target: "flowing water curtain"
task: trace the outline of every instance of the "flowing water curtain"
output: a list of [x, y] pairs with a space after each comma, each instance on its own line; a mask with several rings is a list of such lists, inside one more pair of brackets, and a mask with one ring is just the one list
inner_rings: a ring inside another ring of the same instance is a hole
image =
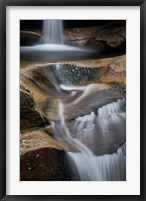
[[20, 57], [21, 59], [36, 60], [52, 60], [56, 60], [75, 59], [81, 59], [86, 58], [91, 55], [94, 56], [99, 52], [105, 51], [103, 47], [97, 48], [89, 48], [74, 46], [66, 45], [64, 41], [63, 22], [62, 20], [56, 20], [50, 19], [52, 20], [44, 20], [43, 27], [43, 32], [42, 37], [39, 42], [39, 43], [33, 46], [24, 46], [20, 47]]
[[75, 172], [75, 167], [78, 173], [80, 181], [125, 181], [126, 179], [126, 158], [125, 154], [126, 150], [126, 145], [124, 144], [118, 149], [116, 153], [111, 154], [107, 154], [100, 156], [91, 155], [84, 153], [80, 153], [68, 152], [69, 160], [73, 160], [72, 165], [73, 172]]
[[44, 44], [63, 44], [64, 42], [63, 26], [63, 24], [62, 20], [44, 20], [43, 29], [43, 36], [42, 40]]
[[[73, 172], [77, 171], [77, 175], [74, 175], [75, 179], [78, 174], [79, 180], [84, 181], [125, 181], [126, 177], [126, 162], [125, 157], [126, 148], [125, 144], [118, 148], [116, 152], [112, 154], [106, 154], [99, 156], [94, 155], [90, 149], [84, 144], [82, 139], [86, 136], [88, 132], [91, 136], [92, 134], [92, 130], [95, 134], [94, 126], [94, 122], [97, 117], [96, 116], [93, 112], [90, 114], [83, 117], [78, 117], [75, 124], [77, 135], [81, 135], [80, 138], [73, 138], [71, 134], [66, 126], [64, 118], [64, 107], [62, 103], [59, 104], [60, 117], [60, 121], [59, 125], [54, 125], [54, 128], [57, 134], [59, 133], [64, 140], [73, 146], [75, 146], [80, 150], [77, 152], [67, 152], [67, 154], [69, 161], [71, 161]], [[102, 108], [104, 116], [105, 115], [114, 115], [118, 113], [123, 112], [125, 103], [125, 100], [119, 100], [115, 103], [113, 103]], [[107, 114], [104, 110], [108, 110]], [[99, 113], [102, 114], [102, 112]]]

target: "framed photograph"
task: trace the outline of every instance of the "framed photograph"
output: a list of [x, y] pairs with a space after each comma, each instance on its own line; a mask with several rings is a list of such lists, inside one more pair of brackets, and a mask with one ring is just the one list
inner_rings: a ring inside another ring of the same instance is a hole
[[0, 113], [1, 117], [0, 152], [0, 180], [1, 200], [71, 200], [93, 200], [146, 200], [144, 187], [145, 177], [145, 128], [145, 73], [144, 69], [145, 63], [145, 24], [146, 2], [137, 0], [125, 1], [99, 1], [42, 1], [6, 1], [0, 1], [1, 14], [0, 19], [1, 28], [0, 33], [1, 44], [0, 48], [1, 62], [0, 68], [1, 92]]

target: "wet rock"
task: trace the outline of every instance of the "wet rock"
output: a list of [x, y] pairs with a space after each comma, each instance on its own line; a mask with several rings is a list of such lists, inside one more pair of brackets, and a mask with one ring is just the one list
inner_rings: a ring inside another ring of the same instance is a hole
[[51, 92], [53, 94], [56, 90], [54, 86], [58, 86], [62, 84], [65, 85], [83, 85], [86, 83], [97, 83], [101, 82], [100, 79], [100, 75], [104, 72], [108, 70], [108, 66], [98, 66], [97, 68], [93, 67], [85, 66], [72, 63], [66, 64], [67, 63], [63, 63], [59, 64], [53, 64], [43, 65], [45, 66], [38, 65], [31, 69], [27, 69], [20, 71], [22, 72], [22, 76], [28, 73], [30, 81], [33, 80], [34, 83], [39, 87], [43, 89], [43, 91]]
[[34, 107], [35, 109], [35, 105], [34, 100], [31, 94], [29, 93], [31, 92], [29, 92], [24, 89], [20, 89], [20, 113], [22, 113], [28, 111], [33, 110]]
[[37, 150], [43, 148], [52, 148], [60, 150], [65, 150], [65, 146], [64, 148], [62, 145], [50, 136], [52, 135], [48, 127], [40, 129], [39, 128], [27, 131], [23, 131], [21, 132], [20, 143], [21, 154], [24, 154], [28, 152]]
[[29, 31], [20, 31], [20, 46], [29, 46], [38, 44], [41, 38], [41, 35], [35, 32]]
[[81, 28], [69, 29], [65, 31], [66, 37], [66, 41], [68, 41], [69, 40], [71, 44], [82, 46], [92, 46], [100, 48], [102, 44], [105, 47], [106, 51], [112, 52], [115, 48], [116, 51], [121, 51], [125, 52], [126, 50], [126, 21], [118, 21], [116, 22], [111, 22], [104, 25], [96, 26], [98, 27], [91, 27]]
[[112, 60], [108, 65], [108, 71], [106, 71], [102, 73], [100, 78], [102, 82], [107, 83], [117, 82], [118, 83], [123, 83], [125, 86], [126, 78], [126, 55], [122, 55], [124, 56], [114, 57]]
[[[125, 83], [126, 81], [126, 55], [120, 55], [122, 56], [117, 56], [113, 57], [105, 58], [90, 60], [84, 60], [74, 61], [66, 62], [68, 61], [61, 62], [59, 63], [63, 65], [66, 64], [72, 68], [76, 68], [80, 71], [81, 67], [82, 68], [85, 68], [86, 73], [86, 67], [88, 70], [88, 76], [92, 78], [92, 79], [85, 79], [91, 81], [93, 80], [93, 82], [98, 83], [96, 82], [107, 83], [117, 82], [120, 83]], [[84, 74], [81, 73], [85, 71], [83, 70], [81, 70], [81, 72], [78, 72], [83, 80], [83, 82], [86, 77], [86, 75], [84, 79]], [[93, 69], [91, 70], [91, 72], [89, 68]], [[93, 74], [93, 75], [90, 74], [94, 73]], [[85, 84], [84, 81], [83, 83]], [[96, 74], [95, 72], [96, 70]]]
[[[47, 82], [49, 77], [50, 81], [55, 82], [56, 80], [56, 84], [68, 84], [83, 85], [95, 82], [96, 83], [103, 82], [101, 83], [115, 82], [119, 82], [121, 83], [126, 81], [126, 55], [121, 55], [123, 56], [118, 56], [106, 58], [95, 59], [89, 60], [67, 61], [62, 61], [56, 64], [51, 64], [47, 62], [35, 62], [22, 63], [22, 65], [23, 69], [21, 70], [22, 74], [22, 78], [24, 73], [28, 74], [30, 78], [34, 80], [34, 82], [40, 83], [43, 81]], [[44, 80], [45, 76], [49, 76], [48, 78]], [[30, 64], [33, 68], [29, 68]]]
[[21, 130], [26, 129], [32, 128], [45, 126], [46, 123], [44, 119], [39, 113], [37, 110], [33, 110], [35, 111], [29, 111], [21, 114], [20, 117], [20, 128]]
[[27, 153], [22, 156], [21, 155], [20, 166], [20, 180], [23, 181], [57, 181], [70, 180], [70, 176], [66, 175], [65, 176], [66, 171], [64, 167], [64, 161], [65, 155], [64, 151], [59, 151], [55, 149], [43, 148], [29, 153]]
[[[45, 117], [54, 120], [58, 120], [58, 97], [66, 104], [70, 103], [71, 107], [71, 111], [67, 106], [65, 117], [68, 119], [76, 117], [78, 115], [82, 115], [94, 110], [94, 108], [98, 108], [105, 104], [112, 102], [120, 98], [125, 97], [126, 79], [126, 55], [116, 57], [99, 59], [97, 60], [90, 60], [72, 61], [68, 62], [66, 61], [55, 64], [51, 64], [47, 63], [39, 64], [33, 63], [31, 64], [32, 68], [23, 68], [21, 71], [21, 80], [27, 85], [34, 97], [37, 107]], [[69, 87], [73, 85], [78, 86], [86, 86], [90, 84], [94, 84], [97, 83], [97, 85], [89, 90], [90, 94], [84, 101], [83, 99], [79, 102], [73, 102], [81, 95], [82, 97], [82, 92], [78, 92], [78, 96], [70, 96], [71, 92], [64, 90], [60, 88], [60, 83]], [[85, 104], [82, 104], [82, 100]]]
[[30, 92], [24, 84], [21, 84], [20, 87], [20, 128], [21, 130], [26, 129], [42, 126], [46, 125], [45, 124], [45, 121], [43, 117], [41, 115], [36, 109], [36, 105], [33, 98], [32, 94]]
[[86, 97], [84, 97], [78, 101], [71, 103], [65, 107], [65, 112], [64, 114], [66, 119], [69, 120], [77, 118], [78, 116], [82, 116], [91, 112], [92, 111], [96, 112], [98, 109], [99, 108], [109, 103], [111, 103], [119, 99], [121, 99], [126, 96], [125, 95], [124, 91], [122, 86], [118, 84], [108, 85], [98, 84], [98, 85], [91, 89], [90, 90], [88, 94], [86, 94]]
[[20, 149], [21, 153], [20, 160], [20, 180], [23, 181], [55, 181], [70, 180], [70, 174], [68, 165], [63, 147], [55, 140], [47, 134], [45, 132], [38, 130], [34, 131], [28, 132], [22, 134], [21, 136]]

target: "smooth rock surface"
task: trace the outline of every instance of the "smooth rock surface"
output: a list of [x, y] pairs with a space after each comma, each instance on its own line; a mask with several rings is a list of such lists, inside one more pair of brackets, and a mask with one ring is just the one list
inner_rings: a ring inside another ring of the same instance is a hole
[[32, 95], [25, 85], [21, 83], [20, 90], [20, 128], [21, 130], [26, 129], [42, 126], [46, 125], [45, 124], [45, 121], [41, 114], [37, 111], [36, 106], [34, 99]]
[[38, 44], [41, 38], [41, 35], [35, 32], [31, 31], [20, 31], [20, 46], [30, 46]]
[[[83, 115], [88, 113], [96, 108], [103, 106], [103, 105], [114, 101], [121, 98], [125, 97], [126, 79], [126, 59], [125, 55], [121, 56], [96, 60], [79, 61], [61, 62], [56, 64], [42, 63], [32, 63], [28, 64], [25, 62], [26, 67], [22, 66], [21, 73], [21, 79], [26, 85], [29, 89], [33, 95], [33, 97], [37, 106], [41, 112], [41, 114], [50, 119], [57, 119], [58, 113], [58, 97], [66, 104], [68, 104], [65, 114], [65, 117], [70, 119], [75, 117], [78, 115]], [[75, 86], [77, 87], [86, 86], [90, 84], [94, 85], [89, 91], [88, 99], [84, 99], [84, 104], [77, 102], [70, 105], [68, 105], [83, 93], [81, 92], [77, 92], [77, 96], [70, 97], [72, 92], [69, 91], [70, 86]], [[61, 89], [60, 85], [66, 85], [68, 89]], [[86, 107], [83, 106], [86, 105]]]
[[125, 51], [126, 45], [126, 21], [116, 21], [118, 22], [109, 23], [95, 27], [77, 28], [73, 29], [69, 29], [65, 31], [66, 39], [67, 42], [69, 40], [72, 44], [82, 46], [93, 46], [100, 47], [103, 45], [107, 51], [112, 51], [115, 49], [119, 51]]
[[21, 133], [20, 148], [21, 153], [20, 158], [20, 180], [23, 181], [57, 181], [70, 180], [69, 168], [67, 163], [66, 160], [65, 152], [63, 151], [63, 147], [55, 140], [43, 131], [39, 130], [35, 130], [33, 131], [29, 131], [22, 134]]

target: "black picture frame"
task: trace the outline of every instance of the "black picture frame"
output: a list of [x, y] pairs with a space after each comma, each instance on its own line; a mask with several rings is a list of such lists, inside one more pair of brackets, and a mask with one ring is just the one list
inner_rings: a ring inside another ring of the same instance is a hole
[[[146, 200], [146, 192], [145, 188], [146, 176], [146, 137], [145, 133], [146, 131], [145, 127], [146, 123], [146, 109], [145, 105], [146, 99], [146, 92], [145, 94], [146, 86], [146, 71], [145, 69], [146, 65], [146, 61], [145, 57], [146, 53], [146, 1], [144, 0], [82, 0], [45, 0], [41, 1], [33, 0], [0, 0], [0, 200], [18, 200], [22, 201], [27, 200], [60, 200], [60, 201], [67, 200], [101, 200], [106, 201], [110, 200], [123, 201], [134, 201], [139, 200], [143, 201]], [[6, 100], [6, 71], [7, 73], [6, 64], [6, 10], [7, 6], [140, 6], [140, 83], [141, 87], [140, 92], [140, 131], [140, 165], [140, 195], [88, 195], [79, 195], [81, 196], [75, 195], [48, 195], [18, 195], [20, 196], [12, 195], [7, 195], [6, 192], [6, 132], [7, 128], [6, 111], [6, 102], [11, 100]]]

